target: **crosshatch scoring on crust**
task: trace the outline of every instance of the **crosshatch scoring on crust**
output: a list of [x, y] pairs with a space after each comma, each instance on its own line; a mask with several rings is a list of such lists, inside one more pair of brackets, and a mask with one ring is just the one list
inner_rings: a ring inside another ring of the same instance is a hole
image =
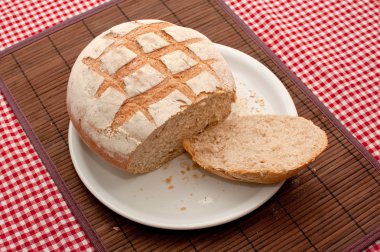
[[[104, 34], [100, 35], [99, 39], [106, 40], [104, 48], [98, 47], [96, 54], [83, 57], [82, 63], [104, 79], [96, 91], [95, 97], [100, 98], [109, 88], [113, 88], [125, 97], [125, 99], [110, 121], [111, 127], [114, 131], [124, 124], [138, 112], [145, 116], [148, 121], [158, 126], [162, 124], [162, 120], [152, 114], [152, 108], [159, 106], [161, 100], [172, 97], [183, 96], [187, 102], [174, 110], [180, 110], [202, 98], [202, 93], [223, 90], [223, 82], [213, 68], [213, 64], [220, 60], [218, 53], [208, 49], [213, 47], [212, 43], [203, 35], [191, 29], [174, 25], [165, 21], [153, 20], [143, 20], [124, 23], [114, 27]], [[197, 85], [198, 80], [206, 81]], [[199, 87], [202, 83], [206, 88]], [[90, 57], [94, 55], [98, 57]]]

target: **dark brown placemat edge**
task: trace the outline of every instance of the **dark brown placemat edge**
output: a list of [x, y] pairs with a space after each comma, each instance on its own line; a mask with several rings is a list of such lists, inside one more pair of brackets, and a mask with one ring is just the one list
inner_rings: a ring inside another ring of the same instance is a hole
[[104, 3], [100, 5], [73, 17], [66, 20], [47, 29], [22, 41], [19, 42], [7, 48], [2, 51], [0, 51], [0, 58], [12, 53], [32, 43], [53, 33], [86, 18], [115, 5], [124, 1], [125, 0], [111, 0], [111, 1]]
[[347, 252], [362, 251], [369, 247], [369, 246], [373, 244], [379, 239], [380, 235], [380, 228], [374, 230], [362, 238], [357, 241], [343, 251]]
[[[227, 4], [222, 0], [215, 0], [218, 4], [242, 29], [265, 53], [287, 76], [291, 80], [295, 83], [298, 87], [328, 119], [343, 135], [348, 141], [352, 143], [355, 147], [372, 165], [380, 173], [380, 164], [366, 148], [361, 144], [329, 110], [296, 75], [292, 72], [258, 36], [245, 24], [243, 20], [239, 18]], [[358, 251], [364, 249], [380, 238], [380, 229], [373, 231], [365, 236], [355, 243], [349, 246], [349, 251]]]

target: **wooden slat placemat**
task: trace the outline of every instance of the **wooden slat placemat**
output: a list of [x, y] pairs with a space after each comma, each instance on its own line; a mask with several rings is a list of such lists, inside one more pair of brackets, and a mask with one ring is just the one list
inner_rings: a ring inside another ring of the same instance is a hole
[[[215, 2], [205, 0], [183, 1], [169, 0], [165, 1], [153, 0], [131, 1], [110, 4], [102, 11], [54, 31], [22, 48], [17, 48], [1, 58], [0, 74], [27, 118], [75, 200], [107, 249], [120, 251], [129, 250], [179, 250], [190, 251], [249, 250], [272, 251], [285, 250], [308, 251], [321, 250], [331, 251], [344, 249], [373, 230], [380, 226], [380, 175], [371, 159], [353, 144], [354, 140], [344, 135], [345, 131], [334, 126], [335, 121], [328, 116], [327, 112], [317, 106], [318, 102], [310, 99], [309, 94], [281, 66], [276, 60], [272, 60], [263, 45], [249, 35]], [[273, 71], [287, 87], [296, 105], [300, 116], [310, 119], [328, 133], [329, 146], [319, 159], [293, 179], [288, 180], [276, 195], [256, 211], [233, 222], [220, 226], [202, 230], [186, 231], [173, 231], [150, 228], [125, 219], [105, 207], [89, 193], [77, 176], [70, 159], [67, 136], [69, 120], [66, 110], [66, 87], [70, 69], [79, 53], [92, 38], [114, 25], [130, 20], [144, 18], [162, 19], [199, 30], [215, 42], [236, 48], [256, 58]]]

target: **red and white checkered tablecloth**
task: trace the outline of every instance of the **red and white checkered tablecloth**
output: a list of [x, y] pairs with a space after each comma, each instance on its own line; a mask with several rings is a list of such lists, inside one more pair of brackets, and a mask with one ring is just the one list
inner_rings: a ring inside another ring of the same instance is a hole
[[[380, 2], [375, 0], [342, 1], [326, 0], [298, 0], [294, 1], [280, 0], [225, 0], [230, 7], [280, 58], [314, 93], [373, 155], [380, 161]], [[94, 250], [62, 197], [3, 96], [0, 94], [0, 171], [0, 226], [0, 250], [19, 250], [23, 248], [42, 250]], [[0, 51], [63, 21], [110, 0], [0, 0]], [[366, 250], [369, 251], [380, 251], [380, 240]]]
[[37, 34], [50, 27], [62, 22], [67, 19], [89, 10], [92, 8], [110, 0], [31, 0], [0, 0], [0, 51], [18, 42]]
[[62, 196], [58, 189], [29, 140], [12, 110], [2, 94], [0, 93], [0, 182], [0, 251], [21, 251], [26, 249], [37, 251], [93, 251], [93, 248]]
[[374, 244], [369, 247], [368, 248], [365, 252], [376, 252], [380, 251], [380, 240], [377, 240]]

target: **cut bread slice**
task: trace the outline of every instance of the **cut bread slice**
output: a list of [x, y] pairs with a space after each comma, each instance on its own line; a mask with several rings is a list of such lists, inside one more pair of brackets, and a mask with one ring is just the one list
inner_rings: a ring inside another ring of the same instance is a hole
[[183, 145], [186, 151], [191, 155], [193, 160], [205, 169], [220, 176], [230, 179], [241, 181], [261, 183], [276, 183], [284, 180], [294, 175], [311, 162], [327, 147], [328, 141], [325, 132], [308, 120], [301, 117], [276, 115], [253, 115], [227, 120], [217, 125], [208, 128], [200, 134], [184, 140]]

